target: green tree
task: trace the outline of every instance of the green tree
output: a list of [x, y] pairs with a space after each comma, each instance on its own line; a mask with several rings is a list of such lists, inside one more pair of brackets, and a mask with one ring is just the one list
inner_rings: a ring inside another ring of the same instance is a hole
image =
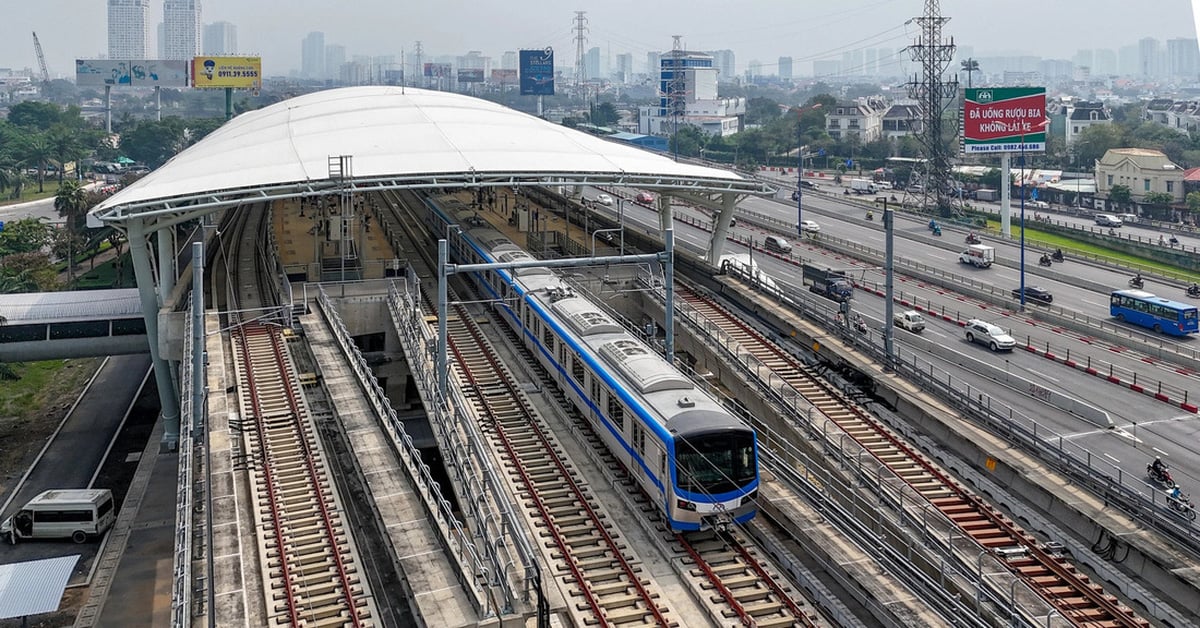
[[153, 168], [160, 166], [182, 149], [185, 144], [184, 129], [177, 118], [160, 121], [144, 121], [129, 131], [122, 133], [120, 148], [123, 153], [136, 161], [144, 163]]
[[697, 128], [690, 125], [683, 125], [676, 134], [671, 137], [670, 144], [670, 148], [673, 152], [677, 150], [679, 155], [691, 157], [698, 156], [701, 148], [703, 148], [708, 138], [705, 133]]
[[592, 124], [605, 127], [617, 124], [620, 120], [620, 116], [613, 102], [601, 102], [592, 108], [590, 114]]
[[765, 124], [780, 117], [780, 108], [778, 102], [769, 98], [760, 96], [751, 98], [747, 102], [745, 120], [747, 124], [755, 125], [760, 124]]
[[54, 149], [44, 135], [39, 134], [31, 137], [27, 140], [22, 150], [26, 163], [37, 164], [37, 181], [40, 194], [44, 191], [45, 172], [48, 166], [53, 163]]
[[1116, 204], [1120, 209], [1132, 202], [1132, 195], [1129, 187], [1122, 184], [1115, 184], [1109, 189], [1108, 200]]
[[1200, 211], [1200, 192], [1189, 192], [1186, 196], [1185, 200], [1189, 211], [1195, 213]]
[[73, 282], [74, 277], [75, 253], [82, 251], [82, 240], [79, 236], [79, 227], [85, 212], [90, 206], [87, 192], [76, 181], [65, 181], [59, 189], [55, 198], [54, 205], [59, 215], [65, 218], [65, 235], [56, 233], [52, 238], [52, 246], [56, 249], [56, 253], [68, 260], [68, 282]]
[[52, 291], [58, 288], [57, 274], [48, 255], [40, 250], [32, 252], [18, 253], [0, 258], [0, 293]]
[[1092, 125], [1083, 130], [1075, 140], [1073, 147], [1075, 163], [1082, 167], [1090, 169], [1108, 150], [1122, 147], [1126, 145], [1123, 132], [1119, 125], [1111, 124], [1102, 124], [1098, 125]]
[[54, 125], [62, 121], [62, 108], [52, 103], [40, 101], [25, 101], [12, 105], [9, 109], [7, 119], [12, 125], [42, 131], [47, 131]]
[[0, 258], [13, 254], [33, 252], [38, 251], [49, 242], [50, 232], [52, 228], [44, 219], [32, 218], [24, 218], [19, 220], [6, 222], [3, 231], [0, 231]]
[[58, 179], [60, 186], [63, 184], [66, 164], [81, 159], [85, 154], [76, 131], [69, 129], [61, 124], [51, 129], [46, 138], [55, 161], [62, 165], [58, 169]]
[[962, 71], [966, 72], [968, 76], [968, 88], [972, 87], [974, 73], [980, 71], [979, 62], [972, 58], [968, 58], [960, 62], [960, 64]]

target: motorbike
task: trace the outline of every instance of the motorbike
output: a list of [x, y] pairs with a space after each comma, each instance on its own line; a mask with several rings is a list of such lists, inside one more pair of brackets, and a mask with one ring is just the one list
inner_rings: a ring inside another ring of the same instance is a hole
[[966, 243], [971, 244], [981, 244], [981, 239], [977, 235], [971, 234], [966, 235]]
[[1129, 287], [1133, 288], [1140, 289], [1144, 287], [1144, 281], [1139, 278], [1135, 277], [1130, 279], [1128, 283]]
[[1200, 298], [1200, 287], [1194, 286], [1190, 286], [1186, 289], [1186, 293], [1188, 297], [1196, 298]]
[[1189, 496], [1185, 495], [1175, 497], [1168, 494], [1168, 506], [1173, 510], [1190, 520], [1196, 520], [1196, 514], [1195, 507], [1192, 503]]
[[867, 333], [867, 326], [864, 320], [860, 318], [856, 318], [853, 322], [853, 326], [856, 331], [860, 333]]
[[1039, 265], [1041, 266], [1048, 267], [1052, 266], [1052, 262], [1051, 258], [1047, 256], [1044, 256], [1039, 259]]
[[1065, 256], [1061, 252], [1057, 251], [1051, 255], [1053, 262], [1060, 262], [1060, 263], [1065, 261]]
[[942, 231], [940, 227], [941, 226], [935, 226], [932, 231], [932, 235], [936, 236], [940, 236], [942, 235]]
[[1165, 468], [1160, 472], [1156, 472], [1152, 463], [1146, 466], [1147, 475], [1151, 482], [1162, 486], [1167, 489], [1175, 488], [1176, 484], [1169, 470]]
[[866, 214], [866, 220], [871, 221], [875, 220], [874, 219], [873, 212], [869, 211]]

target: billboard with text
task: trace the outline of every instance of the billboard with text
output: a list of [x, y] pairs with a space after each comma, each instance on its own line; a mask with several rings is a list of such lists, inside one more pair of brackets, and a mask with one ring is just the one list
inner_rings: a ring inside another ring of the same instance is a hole
[[214, 88], [257, 89], [261, 88], [261, 57], [254, 57], [203, 56], [192, 58], [192, 87], [204, 89]]
[[451, 76], [452, 65], [445, 63], [425, 63], [423, 67], [423, 74], [425, 77], [438, 78], [447, 78]]
[[516, 85], [518, 82], [518, 71], [514, 69], [491, 69], [490, 82], [497, 85]]
[[554, 95], [554, 61], [552, 48], [548, 47], [543, 50], [519, 50], [520, 95]]
[[963, 152], [969, 154], [1007, 152], [1041, 152], [1045, 151], [1047, 117], [1046, 112], [1046, 91], [1044, 87], [967, 88], [964, 93], [962, 119], [963, 139]]
[[159, 60], [142, 60], [76, 59], [76, 85], [82, 87], [104, 86], [151, 87], [186, 87], [188, 83], [187, 61]]
[[457, 70], [457, 79], [459, 83], [481, 83], [485, 81], [483, 68], [476, 69], [470, 68], [461, 68]]

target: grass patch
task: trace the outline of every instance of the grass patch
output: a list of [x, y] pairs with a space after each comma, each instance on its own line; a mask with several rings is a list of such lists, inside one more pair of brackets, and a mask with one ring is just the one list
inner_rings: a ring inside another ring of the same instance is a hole
[[[1200, 273], [1189, 271], [1179, 266], [1146, 258], [1110, 248], [1098, 243], [1073, 238], [1040, 230], [1033, 226], [1028, 226], [1025, 231], [1026, 242], [1051, 249], [1063, 248], [1069, 258], [1072, 253], [1102, 258], [1145, 270], [1150, 270], [1169, 276], [1178, 276], [1190, 281], [1200, 281]], [[1000, 230], [1000, 221], [988, 219], [987, 229], [998, 234]], [[1013, 229], [1014, 239], [1019, 238], [1019, 227], [1015, 223]]]
[[39, 362], [13, 363], [7, 365], [21, 379], [14, 381], [4, 381], [0, 388], [0, 423], [20, 417], [29, 418], [53, 402], [76, 397], [69, 392], [80, 387], [91, 377], [101, 358], [53, 360]]
[[59, 186], [57, 177], [44, 181], [44, 191], [39, 193], [36, 181], [24, 186], [21, 196], [16, 199], [10, 198], [11, 193], [11, 189], [6, 190], [2, 199], [0, 199], [0, 206], [22, 203], [56, 196]]
[[84, 290], [93, 289], [126, 288], [137, 287], [131, 261], [125, 252], [121, 271], [118, 276], [115, 259], [106, 261], [98, 265], [94, 269], [84, 272], [80, 271], [80, 275], [76, 278], [74, 289]]

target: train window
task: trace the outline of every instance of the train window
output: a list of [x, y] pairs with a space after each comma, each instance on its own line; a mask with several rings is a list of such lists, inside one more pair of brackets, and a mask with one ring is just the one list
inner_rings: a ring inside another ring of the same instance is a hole
[[593, 401], [598, 402], [600, 399], [601, 390], [599, 378], [595, 377], [591, 377], [590, 395], [590, 399]]
[[572, 375], [580, 384], [584, 383], [585, 368], [583, 362], [579, 356], [573, 355], [572, 358]]
[[645, 436], [643, 428], [640, 424], [635, 422], [633, 425], [633, 443], [636, 453], [640, 456], [644, 457], [645, 449]]
[[527, 304], [522, 304], [523, 312], [524, 327], [528, 329], [530, 327], [531, 319], [531, 312], [532, 308]]
[[548, 325], [543, 328], [543, 344], [550, 350], [552, 350], [554, 345], [554, 338], [553, 329]]
[[624, 408], [621, 403], [619, 397], [610, 391], [608, 394], [608, 400], [607, 409], [609, 418], [617, 425], [619, 431], [624, 432]]
[[566, 358], [567, 353], [566, 349], [567, 347], [566, 343], [559, 343], [559, 348], [558, 361], [560, 365], [565, 365], [567, 357]]

